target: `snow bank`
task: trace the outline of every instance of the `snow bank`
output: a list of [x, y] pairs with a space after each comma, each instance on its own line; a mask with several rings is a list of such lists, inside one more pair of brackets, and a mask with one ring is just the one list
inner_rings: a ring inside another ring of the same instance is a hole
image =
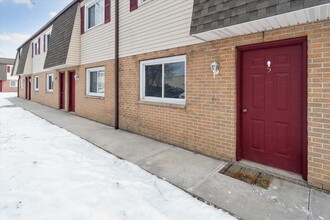
[[162, 220], [167, 219], [189, 220], [196, 219], [235, 219], [229, 214], [200, 202], [181, 190], [166, 182], [144, 171], [135, 165], [119, 159], [72, 134], [20, 108], [0, 108], [0, 214], [0, 219], [62, 219], [78, 220], [89, 219], [142, 219]]
[[2, 93], [1, 91], [0, 96], [0, 107], [13, 105], [13, 103], [12, 103], [5, 98], [8, 98], [17, 97], [17, 93], [16, 92], [6, 93]]

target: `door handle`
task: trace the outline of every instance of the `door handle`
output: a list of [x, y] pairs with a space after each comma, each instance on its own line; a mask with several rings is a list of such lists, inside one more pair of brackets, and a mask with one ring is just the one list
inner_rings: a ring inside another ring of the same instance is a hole
[[244, 113], [248, 112], [248, 110], [249, 109], [245, 108], [243, 109], [242, 110], [243, 114]]

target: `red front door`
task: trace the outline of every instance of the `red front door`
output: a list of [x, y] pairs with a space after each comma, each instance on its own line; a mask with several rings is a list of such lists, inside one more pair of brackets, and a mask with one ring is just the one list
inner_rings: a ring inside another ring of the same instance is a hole
[[31, 100], [31, 77], [28, 77], [28, 100]]
[[28, 83], [29, 79], [28, 77], [25, 77], [25, 99], [26, 99], [30, 98], [28, 96], [28, 90], [29, 92], [28, 88], [29, 82]]
[[69, 82], [70, 80], [69, 85], [69, 111], [74, 112], [75, 112], [75, 72], [69, 72]]
[[302, 163], [303, 147], [303, 74], [303, 46], [298, 44], [296, 45], [291, 45], [243, 51], [241, 55], [241, 83], [241, 142], [242, 158], [259, 163], [301, 174], [303, 173]]
[[62, 109], [66, 108], [65, 107], [65, 73], [60, 73], [60, 104], [59, 108]]

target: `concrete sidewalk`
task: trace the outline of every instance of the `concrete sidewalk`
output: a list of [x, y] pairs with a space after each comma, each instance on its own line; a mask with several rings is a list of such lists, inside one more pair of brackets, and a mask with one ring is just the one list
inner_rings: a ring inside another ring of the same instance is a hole
[[111, 127], [85, 119], [69, 113], [17, 98], [11, 98], [10, 101], [18, 107], [21, 107], [75, 134], [101, 148], [123, 159], [138, 165], [143, 169], [179, 187], [195, 196], [203, 199], [230, 212], [239, 217], [245, 219], [257, 220], [274, 219], [317, 219], [321, 220], [330, 219], [330, 195], [326, 193], [290, 182], [275, 178], [268, 190], [253, 186], [218, 173], [221, 168], [226, 165], [226, 162], [208, 157], [185, 150], [138, 135], [120, 130], [115, 130]]

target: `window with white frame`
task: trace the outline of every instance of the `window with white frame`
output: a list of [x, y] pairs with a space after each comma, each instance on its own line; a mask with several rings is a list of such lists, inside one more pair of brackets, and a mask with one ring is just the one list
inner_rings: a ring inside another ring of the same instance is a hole
[[15, 80], [11, 80], [10, 83], [10, 87], [17, 87], [17, 81]]
[[96, 0], [92, 1], [88, 4], [85, 7], [85, 15], [86, 15], [85, 19], [86, 23], [85, 25], [87, 30], [104, 23], [104, 0]]
[[46, 77], [46, 89], [48, 92], [52, 92], [53, 90], [53, 74], [47, 74]]
[[104, 88], [105, 68], [103, 67], [96, 67], [98, 68], [94, 68], [86, 69], [86, 94], [92, 96], [104, 96]]
[[34, 46], [34, 55], [38, 55], [38, 50], [39, 46], [38, 41], [33, 44]]
[[34, 90], [37, 91], [39, 90], [39, 76], [34, 76]]
[[51, 34], [49, 33], [48, 32], [45, 36], [46, 40], [45, 38], [45, 51], [48, 51], [50, 39]]
[[24, 79], [21, 79], [20, 82], [20, 88], [23, 89], [24, 89]]
[[148, 101], [168, 103], [179, 104], [185, 104], [185, 89], [186, 67], [186, 56], [177, 56], [173, 57], [151, 60], [145, 61], [140, 62], [141, 85], [140, 83], [140, 97], [142, 101]]

